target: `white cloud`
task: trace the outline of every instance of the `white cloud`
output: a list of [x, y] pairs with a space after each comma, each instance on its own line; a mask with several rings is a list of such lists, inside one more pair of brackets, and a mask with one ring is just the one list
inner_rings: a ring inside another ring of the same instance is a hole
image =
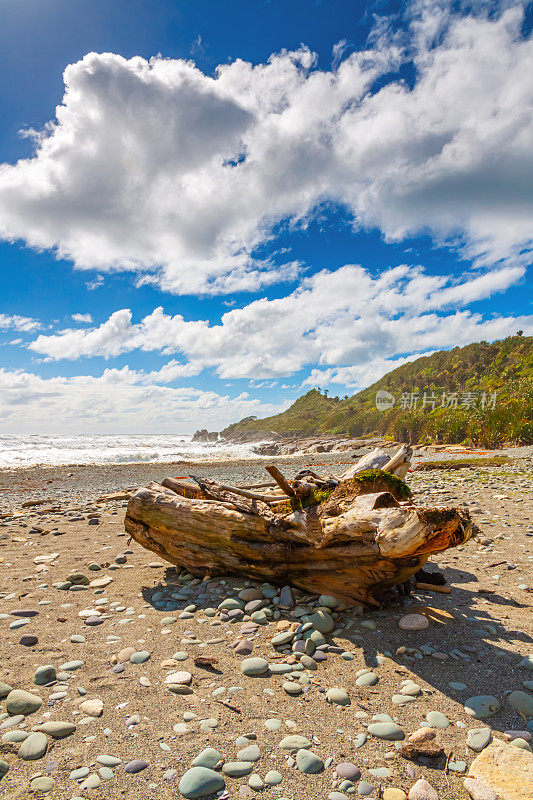
[[303, 385], [322, 387], [334, 384], [338, 384], [353, 390], [366, 388], [388, 373], [404, 364], [414, 361], [422, 356], [430, 355], [433, 351], [421, 353], [416, 353], [408, 356], [391, 359], [376, 357], [370, 363], [345, 367], [324, 369], [313, 369], [308, 378], [303, 381]]
[[29, 317], [17, 315], [9, 315], [0, 313], [0, 330], [15, 330], [21, 332], [32, 332], [41, 328], [43, 326], [39, 322]]
[[384, 271], [377, 278], [361, 266], [349, 265], [332, 272], [325, 270], [303, 280], [298, 289], [285, 297], [269, 300], [264, 298], [224, 313], [219, 325], [200, 320], [187, 321], [181, 315], [169, 316], [159, 307], [136, 324], [129, 309], [118, 310], [98, 327], [63, 331], [54, 335], [40, 335], [28, 347], [37, 354], [57, 360], [94, 356], [113, 357], [136, 350], [159, 352], [165, 355], [180, 354], [180, 361], [172, 360], [162, 369], [142, 375], [143, 382], [160, 382], [197, 374], [204, 368], [214, 368], [222, 379], [246, 378], [256, 380], [287, 376], [309, 366], [328, 370], [328, 380], [344, 383], [348, 386], [365, 385], [386, 372], [391, 359], [402, 357], [407, 353], [417, 353], [459, 345], [482, 339], [495, 339], [512, 334], [518, 329], [533, 330], [533, 317], [498, 317], [487, 319], [463, 307], [519, 282], [525, 271], [520, 267], [505, 267], [486, 275], [467, 274], [458, 282], [447, 276], [429, 275], [420, 267], [401, 266]]
[[92, 314], [87, 313], [75, 313], [71, 315], [72, 320], [79, 323], [85, 323], [89, 324], [93, 322]]
[[[523, 9], [518, 5], [489, 18], [482, 2], [470, 16], [451, 14], [448, 4], [420, 3], [413, 14], [406, 42], [381, 32], [366, 51], [352, 53], [330, 71], [319, 71], [309, 50], [273, 55], [266, 64], [254, 65], [239, 60], [219, 67], [213, 78], [205, 75], [190, 62], [91, 53], [65, 70], [65, 95], [54, 120], [38, 139], [36, 156], [0, 168], [0, 234], [9, 240], [20, 238], [37, 248], [56, 248], [59, 256], [72, 259], [78, 268], [105, 271], [127, 270], [172, 292], [223, 292], [252, 289], [280, 280], [294, 279], [302, 265], [258, 256], [257, 247], [268, 241], [279, 222], [305, 225], [313, 211], [324, 201], [342, 204], [353, 216], [355, 225], [377, 226], [389, 240], [423, 232], [438, 240], [454, 241], [467, 255], [489, 265], [496, 260], [524, 259], [523, 250], [531, 245], [533, 134], [530, 76], [533, 71], [532, 43], [521, 36]], [[414, 87], [388, 76], [404, 60], [413, 59], [417, 75]], [[377, 78], [384, 78], [386, 84], [375, 90]]]
[[281, 406], [248, 399], [245, 394], [234, 398], [192, 388], [173, 388], [158, 386], [147, 386], [137, 382], [138, 376], [126, 367], [125, 370], [107, 370], [99, 377], [86, 376], [43, 378], [29, 372], [0, 370], [0, 430], [8, 433], [43, 432], [123, 433], [136, 432], [157, 433], [161, 432], [186, 433], [201, 427], [217, 430], [239, 418], [253, 414], [265, 416], [281, 410]]

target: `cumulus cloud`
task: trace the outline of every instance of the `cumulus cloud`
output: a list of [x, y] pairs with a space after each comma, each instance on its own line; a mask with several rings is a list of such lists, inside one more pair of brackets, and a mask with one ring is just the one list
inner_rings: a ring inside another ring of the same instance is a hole
[[[453, 242], [481, 264], [512, 260], [520, 264], [531, 242], [533, 131], [530, 77], [533, 70], [532, 43], [521, 35], [523, 8], [517, 5], [490, 16], [478, 2], [470, 15], [455, 15], [443, 4], [425, 3], [413, 11], [407, 35], [401, 41], [382, 32], [363, 51], [352, 52], [329, 71], [318, 70], [308, 49], [274, 55], [264, 64], [252, 65], [241, 60], [219, 67], [213, 76], [206, 76], [189, 61], [90, 53], [64, 71], [65, 93], [55, 118], [37, 138], [35, 156], [0, 168], [0, 236], [55, 250], [81, 269], [134, 271], [137, 280], [150, 281], [171, 292], [223, 292], [252, 289], [298, 276], [301, 265], [296, 261], [264, 256], [264, 245], [282, 225], [304, 225], [320, 204], [333, 201], [348, 209], [356, 226], [378, 227], [387, 239], [398, 240], [415, 233], [429, 233], [435, 240]], [[393, 75], [404, 61], [413, 62], [417, 77], [412, 87]]]
[[429, 355], [435, 351], [417, 353], [404, 357], [389, 359], [378, 357], [374, 358], [370, 363], [339, 368], [319, 369], [312, 369], [310, 375], [303, 382], [303, 386], [310, 386], [319, 387], [334, 384], [338, 384], [351, 389], [365, 388], [371, 385], [389, 372], [424, 355]]
[[15, 330], [21, 332], [31, 332], [42, 328], [41, 323], [29, 317], [17, 315], [9, 315], [0, 313], [0, 330]]
[[217, 429], [244, 416], [273, 414], [281, 410], [281, 406], [262, 403], [243, 394], [234, 398], [192, 388], [174, 388], [143, 384], [141, 376], [126, 368], [122, 370], [107, 370], [99, 377], [87, 376], [43, 378], [33, 373], [0, 369], [0, 430], [10, 433], [47, 432], [121, 433], [136, 432], [189, 432], [201, 427]]
[[90, 324], [93, 320], [91, 313], [75, 313], [70, 316], [74, 322], [81, 323], [85, 323]]
[[328, 380], [351, 386], [366, 385], [391, 368], [389, 361], [406, 353], [419, 353], [468, 343], [475, 340], [500, 338], [512, 334], [518, 329], [533, 330], [533, 317], [498, 317], [486, 319], [464, 307], [520, 282], [525, 268], [509, 266], [485, 275], [471, 274], [456, 282], [448, 276], [430, 275], [421, 267], [401, 266], [387, 270], [376, 276], [361, 266], [348, 265], [335, 271], [324, 270], [304, 280], [295, 291], [284, 297], [270, 300], [263, 298], [224, 313], [219, 324], [167, 315], [161, 306], [135, 324], [130, 309], [117, 310], [100, 326], [87, 329], [68, 329], [53, 335], [39, 335], [28, 347], [34, 352], [54, 360], [99, 356], [110, 358], [135, 350], [159, 352], [165, 355], [180, 354], [180, 360], [173, 360], [160, 370], [142, 375], [145, 382], [172, 381], [179, 377], [195, 375], [205, 368], [213, 368], [222, 379], [267, 379], [291, 375], [303, 368], [316, 365], [327, 371]]

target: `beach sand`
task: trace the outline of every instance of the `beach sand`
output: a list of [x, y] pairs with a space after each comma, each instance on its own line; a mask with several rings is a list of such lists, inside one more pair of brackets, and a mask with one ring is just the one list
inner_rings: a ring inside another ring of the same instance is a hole
[[[230, 646], [241, 637], [242, 619], [224, 621], [205, 612], [249, 585], [244, 579], [220, 576], [204, 584], [180, 585], [177, 572], [127, 538], [123, 528], [126, 500], [96, 504], [96, 498], [106, 492], [131, 489], [167, 475], [203, 474], [239, 484], [265, 481], [264, 460], [209, 464], [138, 464], [86, 467], [48, 467], [2, 471], [0, 504], [3, 514], [24, 511], [21, 516], [5, 516], [0, 525], [0, 682], [40, 695], [44, 705], [9, 729], [0, 719], [0, 756], [10, 767], [0, 784], [2, 797], [41, 796], [37, 786], [50, 786], [47, 798], [176, 798], [181, 777], [204, 747], [215, 747], [226, 761], [237, 761], [237, 736], [254, 736], [261, 753], [252, 770], [263, 778], [269, 770], [280, 771], [282, 783], [257, 793], [260, 797], [294, 800], [326, 799], [340, 785], [333, 769], [342, 761], [358, 766], [362, 779], [375, 787], [369, 797], [380, 798], [379, 788], [396, 787], [408, 792], [418, 778], [425, 778], [436, 789], [439, 800], [468, 797], [462, 781], [476, 754], [465, 744], [469, 729], [490, 726], [496, 739], [508, 730], [524, 730], [527, 722], [510, 704], [506, 692], [520, 690], [533, 697], [522, 683], [533, 678], [519, 663], [533, 648], [531, 621], [533, 531], [531, 462], [522, 451], [520, 459], [506, 467], [409, 474], [417, 503], [467, 505], [485, 537], [432, 559], [431, 564], [443, 571], [453, 591], [449, 595], [417, 592], [402, 606], [363, 614], [340, 611], [330, 643], [351, 656], [331, 651], [308, 675], [303, 694], [293, 697], [283, 690], [284, 675], [252, 678], [240, 673], [241, 658]], [[437, 711], [446, 715], [450, 727], [435, 730], [445, 756], [410, 761], [401, 757], [395, 743], [370, 736], [358, 749], [373, 714], [390, 714], [407, 735], [427, 724], [426, 714]], [[76, 731], [65, 739], [48, 739], [47, 753], [33, 762], [17, 757], [19, 745], [4, 740], [12, 729], [27, 732], [45, 720], [75, 722]], [[305, 775], [289, 763], [278, 742], [291, 733], [307, 736], [326, 767], [317, 775]], [[295, 621], [289, 608], [256, 629], [252, 654], [276, 663], [287, 660], [270, 643], [280, 620]], [[321, 472], [341, 471], [342, 462], [353, 463], [344, 453], [275, 460], [287, 475], [312, 464]], [[465, 713], [464, 700], [479, 695], [494, 695], [502, 708], [487, 720], [475, 720]], [[51, 686], [35, 686], [34, 671], [46, 665], [60, 666], [76, 659], [84, 663]], [[112, 578], [106, 586], [64, 592], [54, 586], [76, 570], [91, 579]], [[192, 673], [191, 694], [175, 695], [165, 687], [165, 675], [178, 669]], [[225, 779], [229, 799], [256, 796], [246, 777]], [[399, 618], [415, 611], [427, 615], [430, 627], [421, 631], [400, 630]], [[396, 706], [392, 701], [406, 679], [417, 683], [422, 693], [411, 703]], [[125, 669], [117, 668], [118, 653], [128, 647], [149, 652], [149, 661], [136, 665], [122, 657]], [[325, 702], [325, 689], [344, 687], [352, 704], [345, 708]], [[86, 767], [97, 788], [83, 788], [68, 775], [78, 767]], [[104, 777], [96, 758], [104, 753], [123, 761]], [[358, 670], [374, 670], [379, 682], [364, 689], [356, 685]], [[102, 716], [90, 717], [79, 704], [89, 698], [103, 701]], [[100, 608], [103, 624], [87, 625], [82, 611]], [[144, 759], [149, 765], [137, 774], [125, 774], [124, 763]], [[193, 664], [197, 655], [218, 659], [213, 671]], [[23, 511], [22, 502], [49, 498], [50, 503]], [[264, 727], [268, 719], [280, 720], [279, 731]], [[32, 647], [19, 643], [27, 635], [39, 638]], [[18, 610], [39, 612], [27, 618], [12, 614]], [[30, 785], [39, 773], [52, 781]], [[315, 603], [296, 591], [296, 598], [312, 607]], [[187, 654], [185, 661], [171, 660], [178, 650]], [[35, 563], [35, 559], [55, 554], [52, 562]], [[30, 621], [18, 629], [9, 626], [24, 618]], [[183, 595], [169, 602], [171, 592]]]

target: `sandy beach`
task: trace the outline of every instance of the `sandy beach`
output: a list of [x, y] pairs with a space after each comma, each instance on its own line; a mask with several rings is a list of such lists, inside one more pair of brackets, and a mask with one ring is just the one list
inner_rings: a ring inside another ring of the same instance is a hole
[[[468, 506], [483, 535], [429, 562], [444, 572], [451, 594], [417, 592], [389, 609], [361, 613], [361, 609], [331, 609], [333, 623], [320, 657], [303, 663], [290, 646], [272, 646], [273, 635], [298, 626], [302, 615], [322, 605], [317, 597], [294, 590], [291, 604], [282, 604], [278, 587], [259, 586], [240, 578], [219, 575], [205, 581], [183, 575], [127, 539], [123, 527], [126, 499], [95, 502], [103, 493], [127, 491], [167, 475], [203, 474], [240, 484], [264, 481], [264, 459], [241, 462], [42, 467], [1, 471], [0, 574], [0, 682], [38, 696], [43, 701], [32, 714], [15, 716], [4, 698], [0, 704], [0, 758], [9, 768], [1, 784], [4, 797], [46, 796], [52, 798], [175, 798], [181, 778], [204, 748], [214, 748], [224, 765], [221, 772], [227, 798], [260, 797], [293, 800], [358, 796], [399, 800], [423, 779], [436, 791], [409, 797], [469, 798], [463, 782], [480, 748], [493, 740], [531, 739], [531, 674], [520, 661], [533, 652], [531, 608], [533, 541], [531, 452], [521, 447], [509, 466], [415, 472], [408, 476], [417, 503]], [[346, 453], [278, 459], [279, 467], [289, 476], [306, 464], [333, 471], [353, 462]], [[428, 725], [442, 755], [405, 758], [401, 750], [414, 732]], [[67, 722], [65, 739], [39, 733], [35, 760], [23, 760], [18, 749], [46, 722]], [[241, 673], [243, 660], [252, 657], [264, 658], [281, 673], [252, 677]], [[427, 617], [426, 630], [402, 630], [398, 621], [411, 612]], [[485, 695], [495, 698], [489, 717], [475, 719], [465, 708], [476, 709]], [[383, 739], [371, 732], [376, 721], [389, 722], [399, 738]], [[317, 774], [302, 771], [303, 756], [295, 753], [314, 752]], [[328, 701], [334, 688], [345, 690], [349, 706]], [[290, 751], [279, 745], [288, 735], [305, 736]], [[67, 590], [60, 588], [74, 572], [83, 576]], [[168, 675], [178, 673], [179, 686], [170, 692]], [[264, 614], [253, 623], [251, 599]], [[210, 668], [194, 661], [200, 656], [216, 660]], [[24, 501], [47, 500], [42, 505], [22, 509]], [[46, 679], [44, 685], [35, 684], [36, 672]]]

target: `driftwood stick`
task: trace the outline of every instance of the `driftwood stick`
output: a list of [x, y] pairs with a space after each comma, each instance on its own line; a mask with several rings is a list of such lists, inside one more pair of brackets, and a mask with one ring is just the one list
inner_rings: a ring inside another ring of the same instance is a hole
[[287, 495], [292, 498], [296, 498], [296, 494], [294, 490], [287, 480], [280, 471], [275, 465], [265, 465], [265, 468], [269, 474], [273, 477], [276, 482], [285, 493]]
[[236, 487], [220, 483], [217, 485], [221, 490], [228, 491], [250, 499], [257, 500], [268, 503], [274, 500], [285, 500], [289, 498], [280, 494], [275, 496], [262, 494], [250, 491], [241, 487]]
[[423, 582], [416, 582], [415, 584], [416, 588], [425, 591], [435, 592], [437, 593], [450, 594], [452, 590], [451, 587], [441, 586], [436, 585], [432, 584], [428, 584]]

